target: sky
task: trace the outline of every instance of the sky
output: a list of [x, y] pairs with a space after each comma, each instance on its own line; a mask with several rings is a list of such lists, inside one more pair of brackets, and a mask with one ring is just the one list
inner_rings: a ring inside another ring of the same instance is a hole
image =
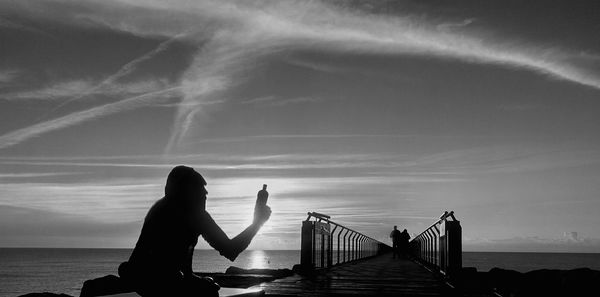
[[[168, 0], [0, 1], [0, 247], [133, 247], [148, 209], [162, 194], [169, 169], [181, 164], [193, 167], [208, 180], [208, 210], [229, 236], [234, 236], [251, 222], [255, 196], [263, 183], [268, 183], [273, 214], [249, 248], [254, 249], [299, 249], [301, 222], [310, 210], [328, 214], [337, 222], [386, 242], [393, 225], [418, 235], [446, 210], [453, 210], [463, 226], [463, 249], [475, 251], [600, 252], [600, 85], [600, 5], [595, 1], [542, 0], [440, 1], [393, 0], [233, 1]], [[201, 240], [197, 248], [208, 247]]]

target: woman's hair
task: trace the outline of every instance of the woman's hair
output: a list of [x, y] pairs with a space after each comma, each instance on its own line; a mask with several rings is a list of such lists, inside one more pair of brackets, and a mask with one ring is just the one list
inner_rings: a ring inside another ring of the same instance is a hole
[[175, 196], [184, 195], [191, 192], [201, 186], [203, 187], [207, 185], [205, 180], [202, 175], [195, 171], [193, 168], [181, 165], [180, 165], [173, 168], [169, 174], [167, 178], [165, 189], [165, 196]]

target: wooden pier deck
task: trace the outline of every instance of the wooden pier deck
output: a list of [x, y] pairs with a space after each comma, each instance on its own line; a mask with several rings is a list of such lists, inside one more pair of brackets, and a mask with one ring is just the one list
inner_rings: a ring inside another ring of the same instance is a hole
[[296, 275], [255, 286], [264, 290], [267, 296], [456, 296], [455, 292], [441, 279], [428, 270], [413, 261], [406, 259], [392, 259], [391, 253], [375, 257], [341, 265], [326, 269], [309, 276]]

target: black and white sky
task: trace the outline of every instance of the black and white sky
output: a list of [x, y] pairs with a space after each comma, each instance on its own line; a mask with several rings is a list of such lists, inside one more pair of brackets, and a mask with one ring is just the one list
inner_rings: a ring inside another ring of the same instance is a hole
[[103, 247], [132, 247], [146, 211], [162, 195], [166, 175], [175, 164], [194, 166], [208, 180], [208, 209], [229, 235], [236, 235], [251, 219], [255, 196], [263, 183], [269, 184], [272, 217], [250, 248], [298, 249], [300, 224], [308, 210], [330, 214], [333, 219], [385, 241], [393, 224], [418, 234], [445, 210], [454, 210], [462, 223], [465, 249], [469, 250], [600, 252], [600, 57], [600, 2], [581, 0], [456, 0], [345, 0], [283, 1], [168, 0], [0, 1], [0, 246]]

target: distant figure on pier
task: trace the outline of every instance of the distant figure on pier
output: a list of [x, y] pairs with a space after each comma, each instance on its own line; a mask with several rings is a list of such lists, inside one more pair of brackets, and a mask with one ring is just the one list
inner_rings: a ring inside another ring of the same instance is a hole
[[142, 296], [218, 296], [219, 286], [210, 278], [197, 277], [192, 270], [192, 261], [194, 249], [200, 235], [223, 256], [232, 261], [246, 249], [263, 224], [270, 218], [271, 210], [265, 203], [255, 206], [253, 223], [237, 236], [231, 239], [224, 233], [206, 210], [206, 182], [202, 176], [192, 168], [184, 166], [177, 166], [169, 173], [166, 184], [164, 197], [158, 200], [148, 211], [137, 243], [128, 261], [119, 265], [119, 275], [133, 289]]
[[404, 229], [401, 234], [400, 241], [400, 251], [402, 255], [406, 257], [408, 253], [408, 248], [409, 244], [410, 236], [407, 231], [407, 229]]
[[390, 238], [392, 238], [393, 246], [393, 258], [395, 259], [397, 255], [400, 257], [401, 234], [401, 233], [398, 229], [397, 231], [397, 226], [393, 226], [394, 230], [390, 233]]

